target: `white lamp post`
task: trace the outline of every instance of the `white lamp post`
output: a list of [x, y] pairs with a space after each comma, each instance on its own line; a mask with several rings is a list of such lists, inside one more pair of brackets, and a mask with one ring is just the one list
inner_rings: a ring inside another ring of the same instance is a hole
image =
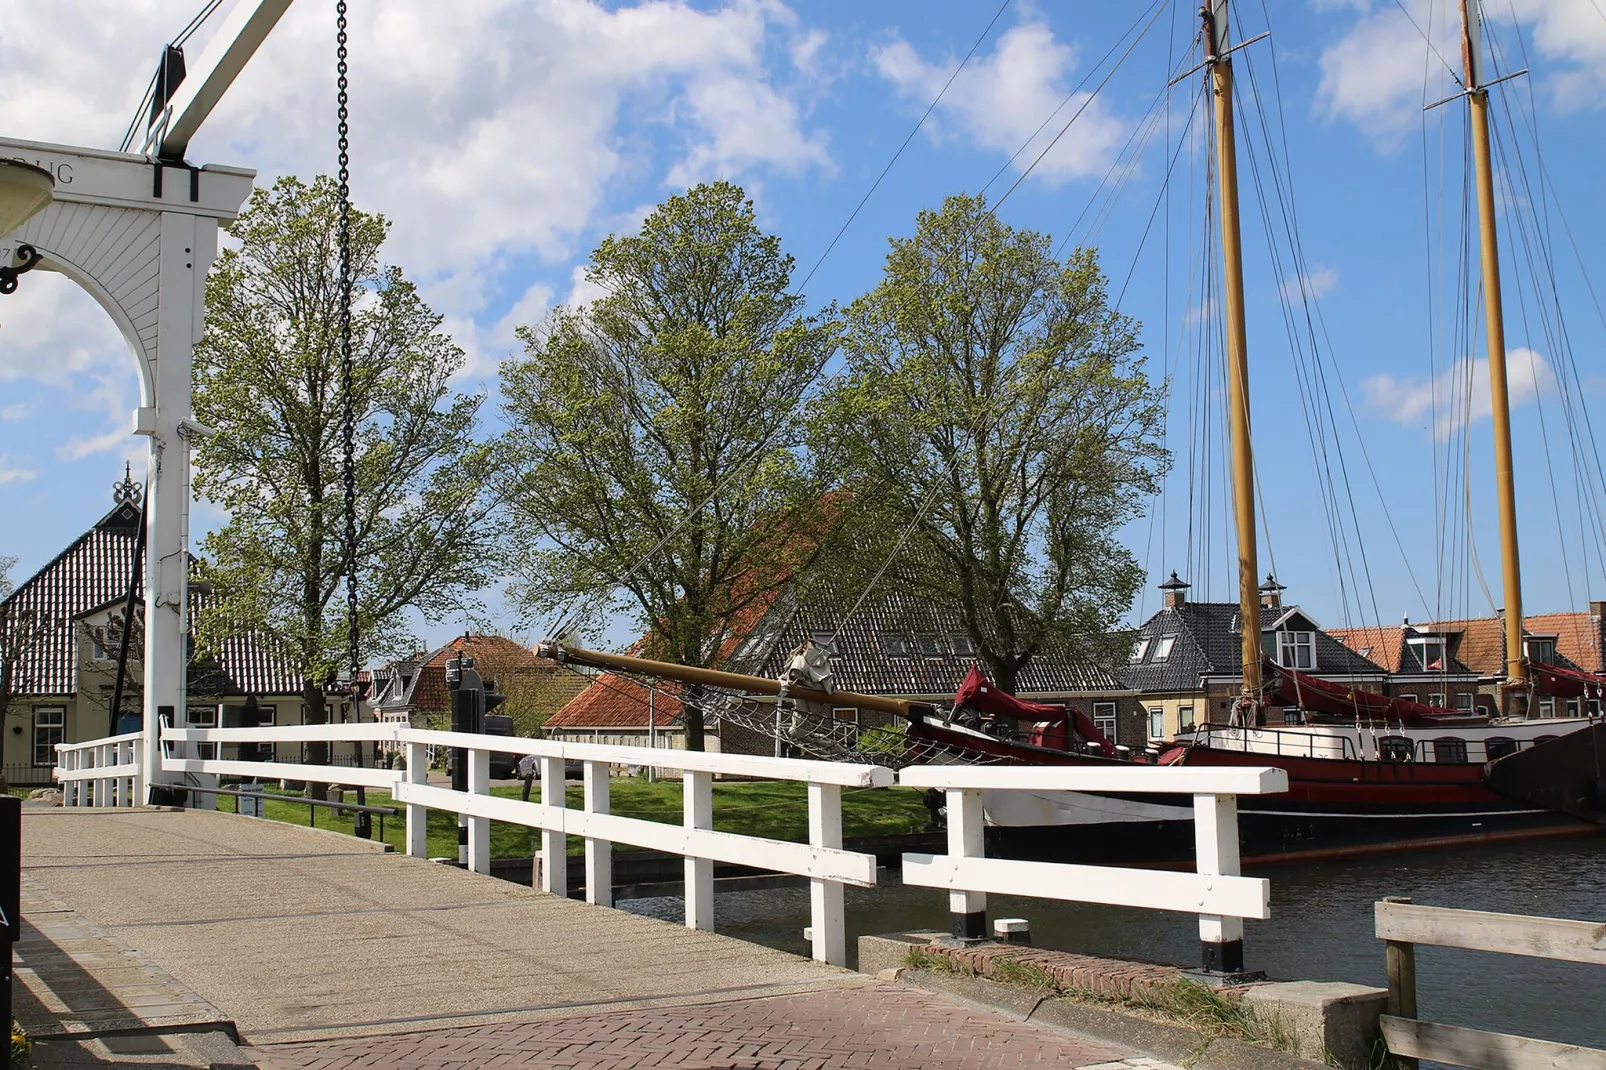
[[[54, 178], [48, 170], [15, 160], [0, 159], [0, 237], [13, 232], [46, 207], [53, 198]], [[18, 276], [34, 267], [41, 258], [36, 249], [29, 244], [19, 244], [14, 252], [17, 263], [0, 265], [0, 295], [16, 292]]]

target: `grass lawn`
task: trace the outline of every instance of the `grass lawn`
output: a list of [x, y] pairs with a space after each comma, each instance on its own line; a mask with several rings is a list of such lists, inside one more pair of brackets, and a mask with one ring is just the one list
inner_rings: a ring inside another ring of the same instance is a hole
[[[745, 781], [713, 784], [714, 826], [717, 830], [797, 842], [807, 841], [807, 786], [797, 782]], [[928, 815], [917, 789], [894, 787], [870, 789], [842, 789], [843, 836], [850, 837], [920, 832], [926, 828]], [[638, 777], [619, 777], [611, 782], [611, 812], [620, 816], [677, 824], [682, 821], [682, 789], [679, 781], [648, 782]], [[264, 810], [269, 819], [307, 825], [311, 808], [316, 827], [351, 834], [354, 814], [291, 802], [268, 800]], [[530, 857], [539, 847], [539, 830], [495, 821], [491, 826], [492, 857]], [[429, 815], [428, 854], [433, 857], [456, 857], [457, 815], [432, 809]], [[404, 850], [405, 817], [385, 817], [382, 838], [399, 851]], [[389, 793], [371, 788], [365, 797], [369, 805], [393, 806]], [[583, 806], [583, 788], [574, 783], [567, 790], [567, 804], [574, 809]], [[520, 786], [493, 787], [492, 794], [518, 799], [522, 792]], [[237, 800], [231, 796], [217, 796], [220, 810], [235, 811]], [[582, 853], [583, 840], [570, 836], [568, 854]], [[380, 822], [374, 814], [374, 838], [380, 838]], [[539, 784], [535, 786], [531, 799], [539, 799]], [[346, 802], [354, 801], [354, 792], [346, 792]]]

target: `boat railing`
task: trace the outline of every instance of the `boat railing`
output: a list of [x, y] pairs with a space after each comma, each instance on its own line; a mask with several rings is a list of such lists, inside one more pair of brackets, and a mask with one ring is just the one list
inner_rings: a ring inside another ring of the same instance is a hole
[[1606, 966], [1606, 926], [1599, 922], [1496, 913], [1415, 905], [1406, 897], [1389, 897], [1375, 904], [1375, 936], [1386, 942], [1387, 1012], [1379, 1019], [1384, 1041], [1396, 1064], [1414, 1070], [1422, 1059], [1481, 1070], [1499, 1068], [1606, 1067], [1606, 1050], [1419, 1020], [1417, 1016], [1415, 948], [1417, 944]]
[[[948, 890], [954, 937], [977, 940], [986, 937], [986, 894], [991, 893], [1176, 911], [1198, 915], [1203, 967], [1210, 972], [1236, 974], [1243, 970], [1243, 918], [1269, 918], [1269, 881], [1241, 876], [1236, 796], [1281, 793], [1288, 789], [1287, 772], [1273, 768], [916, 765], [901, 770], [897, 777], [904, 786], [943, 790], [947, 796], [947, 855], [906, 853], [901, 860], [904, 884]], [[983, 844], [983, 791], [1136, 793], [1192, 796], [1196, 852], [1195, 871], [1186, 872], [988, 858]]]
[[[1205, 726], [1199, 730], [1203, 743], [1216, 749], [1235, 750], [1245, 753], [1263, 753], [1277, 756], [1359, 760], [1361, 756], [1353, 740], [1345, 736], [1322, 736], [1308, 731], [1270, 726], [1247, 729], [1225, 729], [1221, 726]], [[1264, 745], [1268, 737], [1272, 745], [1269, 749]]]

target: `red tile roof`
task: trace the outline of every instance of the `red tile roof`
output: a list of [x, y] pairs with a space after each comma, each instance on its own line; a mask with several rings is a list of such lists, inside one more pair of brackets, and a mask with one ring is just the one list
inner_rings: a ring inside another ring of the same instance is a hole
[[457, 638], [428, 654], [418, 671], [408, 702], [415, 711], [435, 712], [450, 710], [450, 694], [445, 675], [446, 663], [453, 657], [465, 655], [474, 659], [482, 676], [490, 680], [501, 674], [535, 672], [556, 673], [563, 671], [554, 661], [538, 656], [518, 642], [503, 636], [491, 635], [468, 635]]
[[646, 686], [632, 679], [606, 674], [596, 678], [588, 687], [545, 722], [545, 729], [584, 728], [648, 728], [650, 708], [655, 727], [667, 727], [680, 716], [679, 684], [667, 680], [654, 687], [651, 697]]
[[[1586, 672], [1600, 673], [1604, 669], [1600, 640], [1600, 622], [1587, 612], [1566, 612], [1524, 616], [1524, 631], [1530, 635], [1555, 636], [1557, 653]], [[1418, 625], [1423, 630], [1461, 633], [1461, 641], [1455, 655], [1465, 664], [1486, 675], [1504, 675], [1506, 653], [1503, 617], [1490, 616]]]

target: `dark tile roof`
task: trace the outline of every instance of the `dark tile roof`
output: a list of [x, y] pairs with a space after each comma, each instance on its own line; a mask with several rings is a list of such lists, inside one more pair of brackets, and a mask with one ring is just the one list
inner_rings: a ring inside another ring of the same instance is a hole
[[[121, 604], [128, 591], [139, 523], [139, 508], [123, 501], [0, 603], [0, 627], [9, 631], [6, 647], [16, 646], [16, 657], [11, 679], [16, 696], [74, 694], [78, 622], [83, 616]], [[285, 647], [258, 633], [241, 632], [224, 639], [214, 655], [195, 660], [190, 669], [190, 687], [197, 695], [296, 694], [302, 690], [301, 674]], [[191, 615], [205, 603], [198, 591], [190, 591]], [[134, 658], [142, 658], [143, 651], [132, 651]]]
[[[1153, 693], [1197, 691], [1202, 676], [1238, 676], [1242, 674], [1240, 613], [1238, 603], [1185, 602], [1179, 606], [1162, 607], [1134, 633], [1134, 645], [1148, 639], [1142, 661], [1129, 664], [1121, 674], [1128, 686], [1140, 691]], [[1383, 675], [1384, 669], [1319, 629], [1315, 631], [1316, 676]], [[1262, 622], [1268, 628], [1278, 618], [1288, 618], [1290, 624], [1315, 626], [1296, 606], [1285, 606], [1277, 611], [1263, 611]], [[1163, 662], [1153, 661], [1157, 640], [1166, 635], [1176, 636], [1169, 657]]]

